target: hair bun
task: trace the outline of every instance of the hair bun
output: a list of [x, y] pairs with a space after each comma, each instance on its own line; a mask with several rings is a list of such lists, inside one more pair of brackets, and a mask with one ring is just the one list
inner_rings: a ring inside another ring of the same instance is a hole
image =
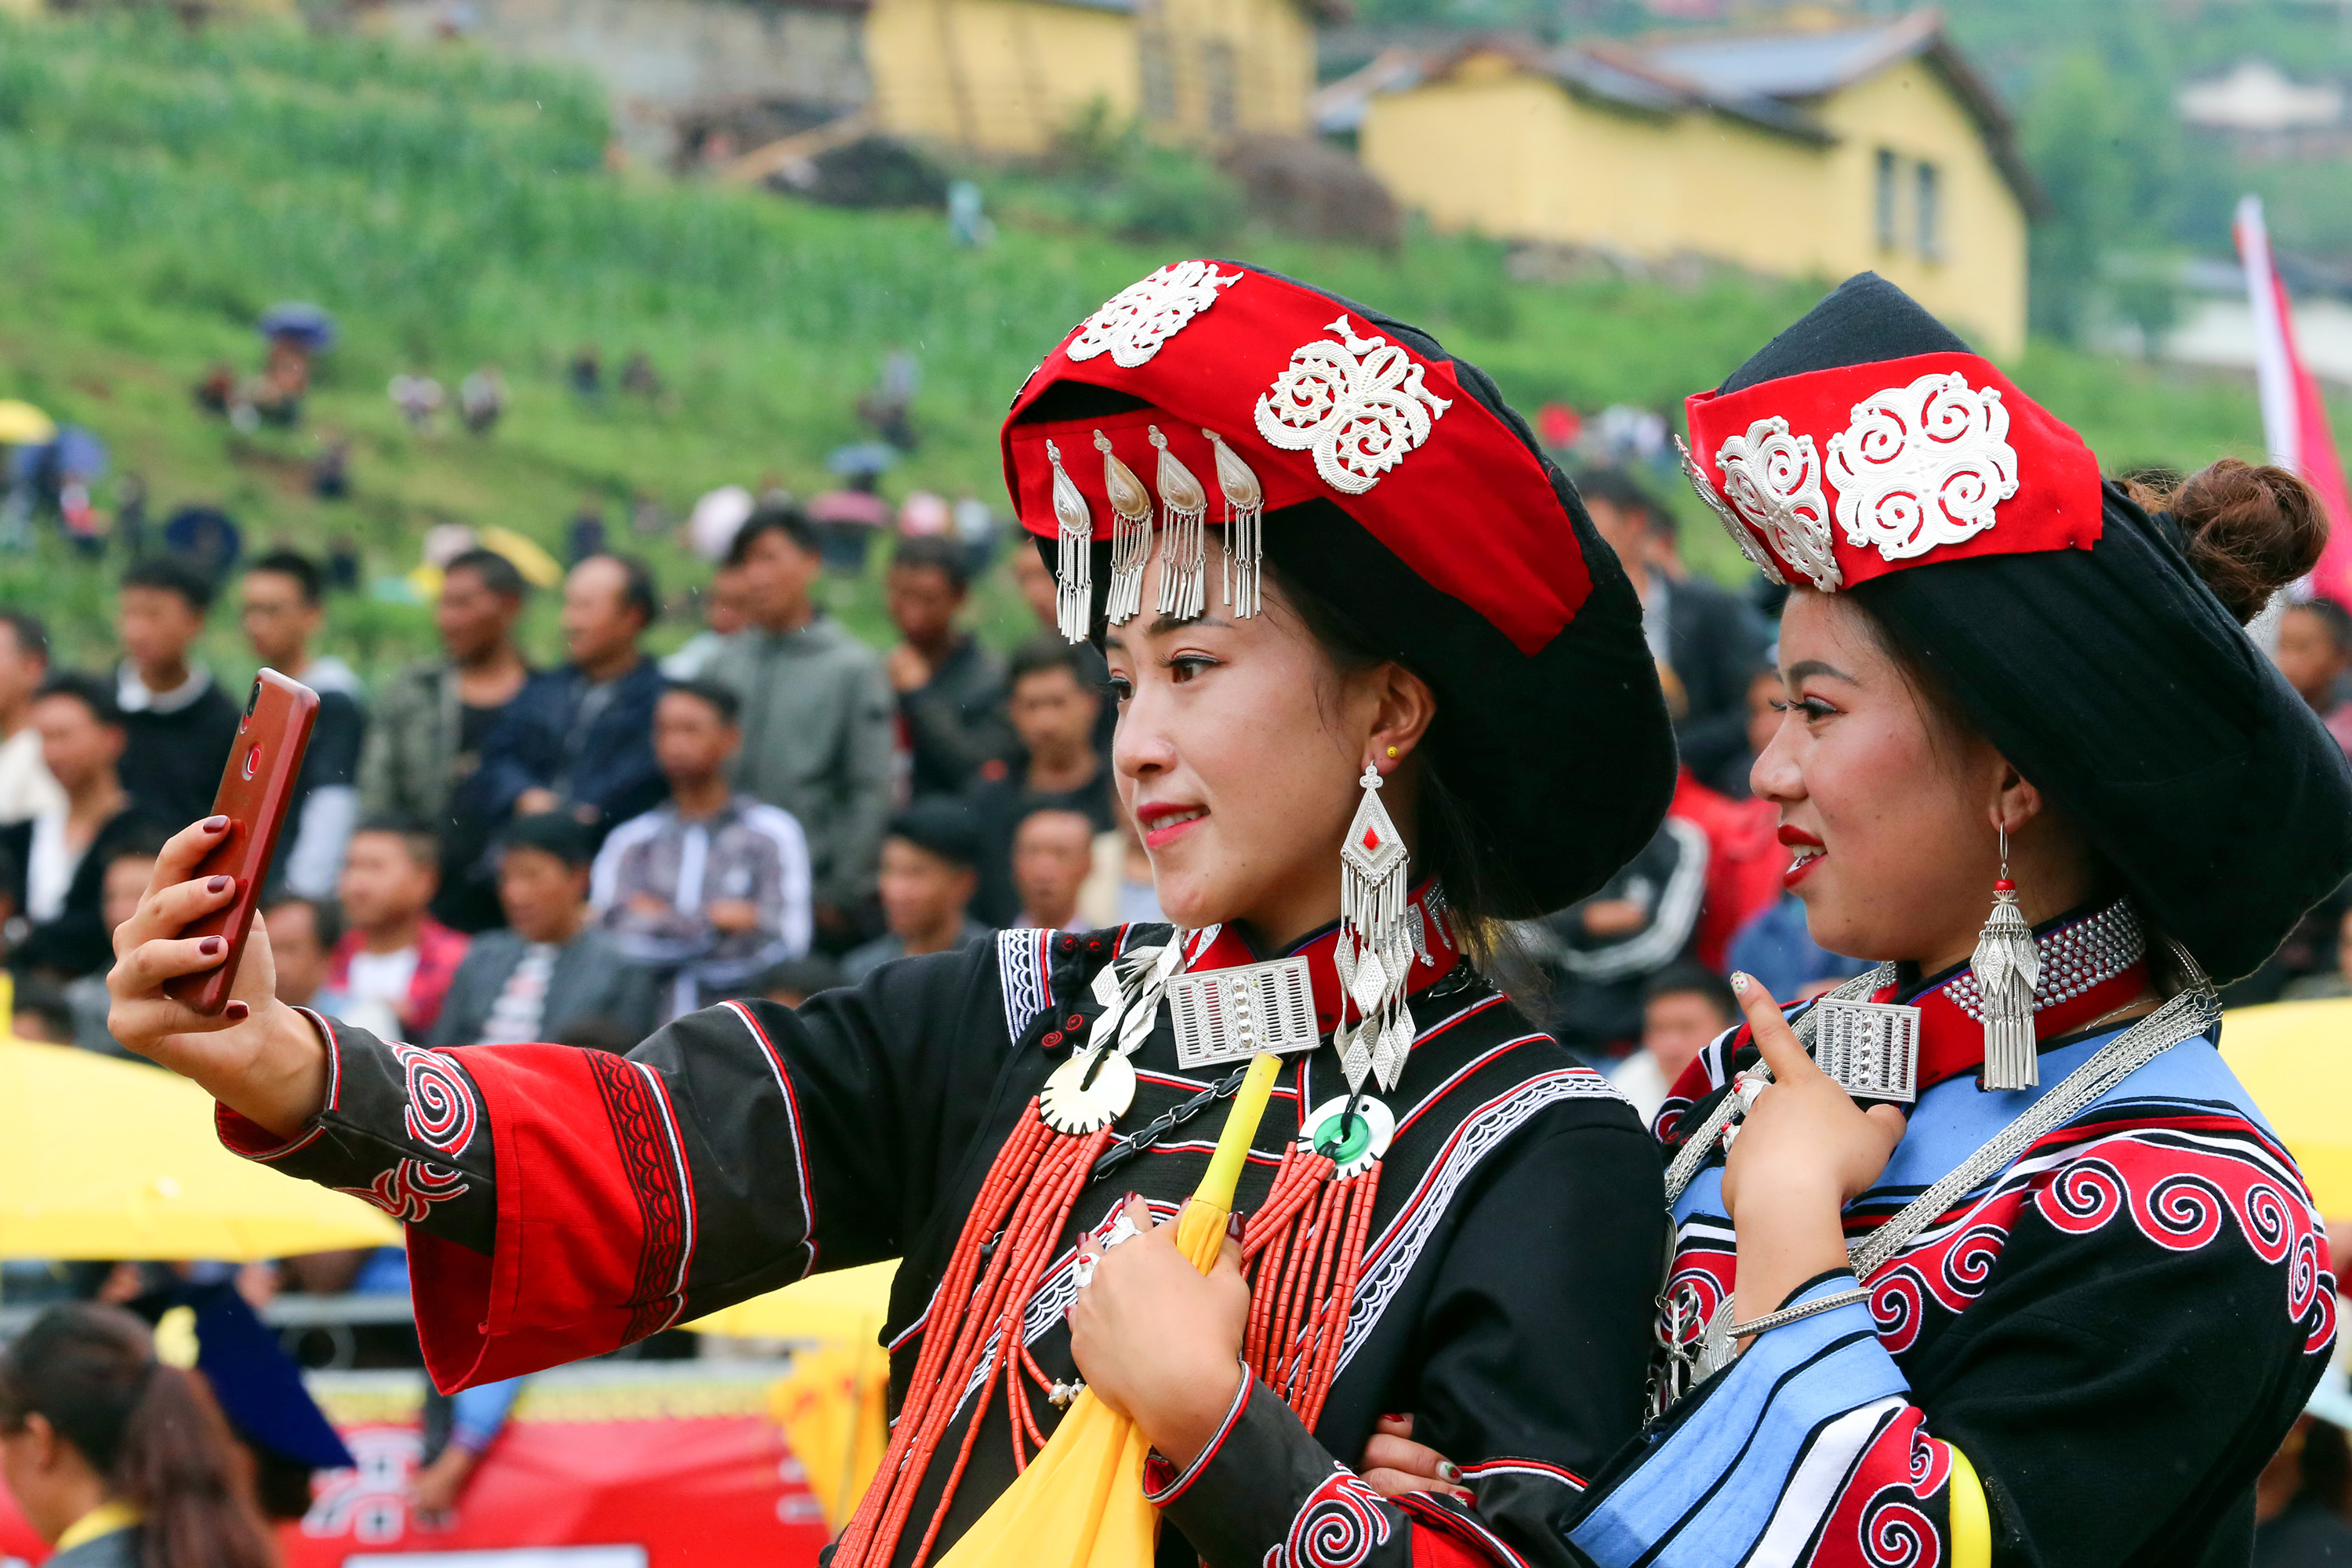
[[2189, 564], [2242, 625], [2252, 621], [2281, 588], [2306, 575], [2317, 562], [2327, 537], [2328, 521], [2319, 496], [2302, 478], [2281, 467], [2252, 464], [2233, 458], [2221, 459], [2186, 479], [2161, 502], [2182, 528]]

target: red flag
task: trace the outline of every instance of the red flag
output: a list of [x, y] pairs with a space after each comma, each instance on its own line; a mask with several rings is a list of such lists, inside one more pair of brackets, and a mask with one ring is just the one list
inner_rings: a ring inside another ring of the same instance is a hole
[[2330, 539], [2310, 579], [2310, 589], [2352, 609], [2352, 505], [2317, 383], [2303, 363], [2295, 340], [2290, 300], [2272, 258], [2260, 197], [2250, 195], [2242, 199], [2234, 225], [2239, 250], [2246, 271], [2257, 340], [2257, 375], [2270, 460], [2300, 473], [2317, 491], [2330, 519]]

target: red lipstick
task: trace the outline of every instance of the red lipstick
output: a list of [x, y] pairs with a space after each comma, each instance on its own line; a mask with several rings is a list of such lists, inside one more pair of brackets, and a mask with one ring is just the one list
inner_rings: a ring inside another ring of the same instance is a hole
[[1820, 837], [1801, 828], [1784, 824], [1776, 832], [1779, 842], [1795, 852], [1781, 879], [1784, 889], [1793, 889], [1826, 856], [1826, 847]]
[[1206, 806], [1173, 803], [1159, 802], [1138, 805], [1135, 813], [1143, 842], [1148, 848], [1158, 848], [1170, 843], [1210, 815]]

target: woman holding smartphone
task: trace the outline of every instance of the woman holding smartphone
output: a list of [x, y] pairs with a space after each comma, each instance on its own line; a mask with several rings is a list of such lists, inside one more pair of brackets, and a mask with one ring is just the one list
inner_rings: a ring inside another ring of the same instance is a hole
[[[900, 1257], [888, 1321], [896, 1395], [891, 1451], [832, 1560], [836, 1568], [909, 1568], [942, 1558], [1043, 1445], [1080, 1382], [1066, 1317], [1089, 1260], [1106, 1256], [1094, 1300], [1124, 1283], [1150, 1323], [1144, 1384], [1099, 1365], [1090, 1381], [1158, 1446], [1163, 1557], [1239, 1563], [1349, 1541], [1382, 1563], [1568, 1557], [1560, 1531], [1588, 1475], [1638, 1426], [1662, 1239], [1658, 1152], [1620, 1096], [1522, 1016], [1491, 979], [1499, 926], [1588, 894], [1654, 833], [1673, 785], [1672, 738], [1632, 589], [1569, 488], [1482, 374], [1415, 330], [1286, 279], [1238, 265], [1188, 260], [1154, 272], [1083, 322], [1024, 385], [1003, 433], [1008, 486], [1056, 574], [1063, 631], [1103, 640], [1120, 710], [1113, 763], [1174, 925], [1007, 933], [983, 949], [906, 960], [799, 1008], [732, 1003], [678, 1020], [625, 1058], [537, 1044], [425, 1052], [271, 1005], [266, 955], [236, 977], [235, 1018], [204, 1019], [158, 989], [222, 958], [179, 930], [228, 893], [186, 875], [207, 824], [173, 841], [141, 913], [117, 934], [115, 1037], [213, 1091], [230, 1145], [282, 1170], [358, 1193], [406, 1220], [420, 1338], [436, 1379], [452, 1389], [604, 1351], [821, 1269]], [[1247, 1058], [1267, 1048], [1286, 1061], [1240, 1191], [1250, 1222], [1210, 1279], [1176, 1254], [1165, 1223], [1198, 1184]], [[1376, 1427], [1399, 1414], [1455, 1457], [1439, 1496], [1382, 1497]]]

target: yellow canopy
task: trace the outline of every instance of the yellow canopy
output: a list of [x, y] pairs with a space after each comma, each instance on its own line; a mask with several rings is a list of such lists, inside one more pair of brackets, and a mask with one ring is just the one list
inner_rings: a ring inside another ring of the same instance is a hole
[[56, 438], [58, 428], [53, 419], [37, 408], [20, 400], [0, 399], [0, 444], [17, 445], [41, 445]]
[[730, 1337], [876, 1342], [886, 1320], [889, 1292], [898, 1260], [892, 1260], [817, 1275], [681, 1325], [688, 1331]]
[[194, 1085], [161, 1069], [64, 1047], [0, 1039], [0, 1258], [256, 1260], [318, 1251], [400, 1242], [400, 1230], [389, 1218], [359, 1201], [243, 1160], [220, 1146], [214, 1130], [213, 1100]]
[[2300, 1165], [2324, 1218], [2352, 1219], [2352, 998], [2274, 1004], [2231, 1011], [2225, 1016], [2221, 1038], [2223, 1058]]

